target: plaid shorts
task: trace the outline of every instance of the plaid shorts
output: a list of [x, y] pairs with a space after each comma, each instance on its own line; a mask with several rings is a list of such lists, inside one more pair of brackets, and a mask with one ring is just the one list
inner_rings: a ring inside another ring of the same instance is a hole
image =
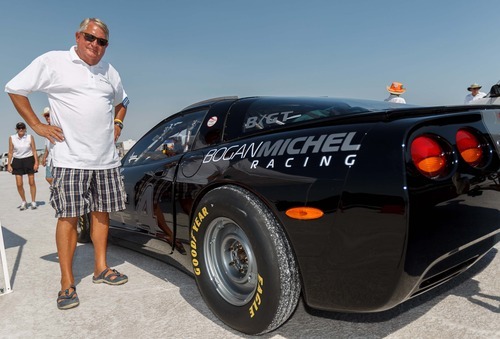
[[104, 212], [111, 212], [125, 210], [125, 191], [119, 168], [99, 170], [94, 170], [76, 169], [53, 167], [52, 174], [54, 179], [50, 189], [50, 202], [56, 213], [55, 217], [77, 217], [93, 211]]

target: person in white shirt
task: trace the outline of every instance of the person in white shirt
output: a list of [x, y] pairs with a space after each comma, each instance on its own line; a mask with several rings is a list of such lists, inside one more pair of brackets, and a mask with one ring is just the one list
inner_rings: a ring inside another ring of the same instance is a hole
[[476, 100], [483, 98], [487, 95], [479, 90], [483, 87], [476, 83], [473, 83], [466, 89], [472, 93], [470, 93], [466, 95], [464, 102], [465, 105], [469, 104]]
[[[46, 139], [45, 143], [45, 147], [43, 155], [41, 161], [42, 166], [45, 166], [45, 170], [46, 174], [45, 176], [46, 180], [49, 184], [50, 185], [52, 184], [53, 178], [51, 171], [52, 161], [51, 163], [50, 148], [50, 143], [49, 139]], [[45, 107], [42, 113], [42, 115], [45, 119], [48, 125], [50, 125], [50, 109], [49, 107]]]
[[15, 176], [17, 189], [22, 201], [20, 206], [20, 210], [25, 210], [28, 206], [26, 201], [25, 192], [23, 184], [23, 175], [27, 174], [30, 188], [30, 192], [32, 201], [30, 205], [32, 209], [37, 209], [36, 198], [36, 187], [34, 174], [38, 171], [39, 165], [34, 138], [31, 135], [27, 134], [25, 123], [19, 121], [16, 125], [17, 133], [9, 137], [8, 165], [7, 170]]
[[400, 95], [406, 92], [406, 88], [404, 88], [403, 84], [398, 82], [393, 82], [391, 85], [386, 87], [388, 92], [390, 93], [389, 97], [384, 100], [385, 101], [395, 103], [406, 104], [406, 102], [404, 98], [400, 97]]
[[[57, 304], [58, 309], [69, 309], [79, 305], [72, 265], [77, 242], [77, 224], [79, 216], [91, 213], [91, 236], [95, 254], [93, 283], [105, 283], [111, 285], [119, 285], [128, 282], [128, 276], [108, 267], [106, 258], [109, 223], [109, 212], [125, 209], [125, 194], [123, 182], [119, 172], [120, 160], [115, 144], [121, 132], [129, 101], [119, 74], [112, 65], [101, 60], [108, 46], [109, 30], [105, 23], [96, 18], [87, 18], [82, 21], [75, 35], [76, 43], [69, 51], [52, 51], [41, 55], [10, 81], [5, 88], [18, 112], [38, 135], [50, 139], [51, 145], [52, 169], [53, 181], [51, 187], [50, 203], [55, 210], [57, 219], [56, 239], [61, 275], [61, 289], [58, 293]], [[51, 125], [41, 123], [31, 106], [27, 95], [35, 91], [47, 93], [50, 107]]]

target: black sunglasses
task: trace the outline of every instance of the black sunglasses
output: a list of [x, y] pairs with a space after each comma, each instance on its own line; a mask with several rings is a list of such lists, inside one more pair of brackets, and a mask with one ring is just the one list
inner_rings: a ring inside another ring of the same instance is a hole
[[89, 33], [83, 32], [82, 32], [84, 36], [84, 39], [89, 42], [93, 42], [93, 41], [97, 40], [97, 44], [103, 47], [108, 45], [108, 40], [103, 38], [99, 38]]

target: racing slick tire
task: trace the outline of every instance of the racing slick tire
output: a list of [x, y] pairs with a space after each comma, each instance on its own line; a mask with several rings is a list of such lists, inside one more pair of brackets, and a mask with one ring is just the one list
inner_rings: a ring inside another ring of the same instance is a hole
[[298, 266], [289, 242], [281, 226], [270, 210], [253, 194], [237, 186], [227, 185], [211, 190], [201, 200], [193, 216], [191, 234], [191, 253], [194, 273], [199, 290], [204, 300], [215, 315], [230, 327], [247, 334], [262, 334], [276, 329], [288, 319], [296, 308], [300, 295], [301, 287]]
[[88, 214], [83, 215], [78, 218], [77, 231], [77, 242], [80, 243], [87, 243], [91, 242], [90, 229], [91, 225], [90, 224], [90, 213], [86, 213]]

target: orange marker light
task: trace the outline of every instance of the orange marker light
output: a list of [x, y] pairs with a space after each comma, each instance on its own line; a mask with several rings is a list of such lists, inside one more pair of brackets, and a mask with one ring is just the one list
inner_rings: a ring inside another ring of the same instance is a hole
[[311, 207], [294, 207], [296, 208], [291, 208], [286, 211], [286, 215], [290, 217], [291, 218], [301, 220], [309, 220], [321, 218], [324, 214], [324, 212], [319, 209]]

